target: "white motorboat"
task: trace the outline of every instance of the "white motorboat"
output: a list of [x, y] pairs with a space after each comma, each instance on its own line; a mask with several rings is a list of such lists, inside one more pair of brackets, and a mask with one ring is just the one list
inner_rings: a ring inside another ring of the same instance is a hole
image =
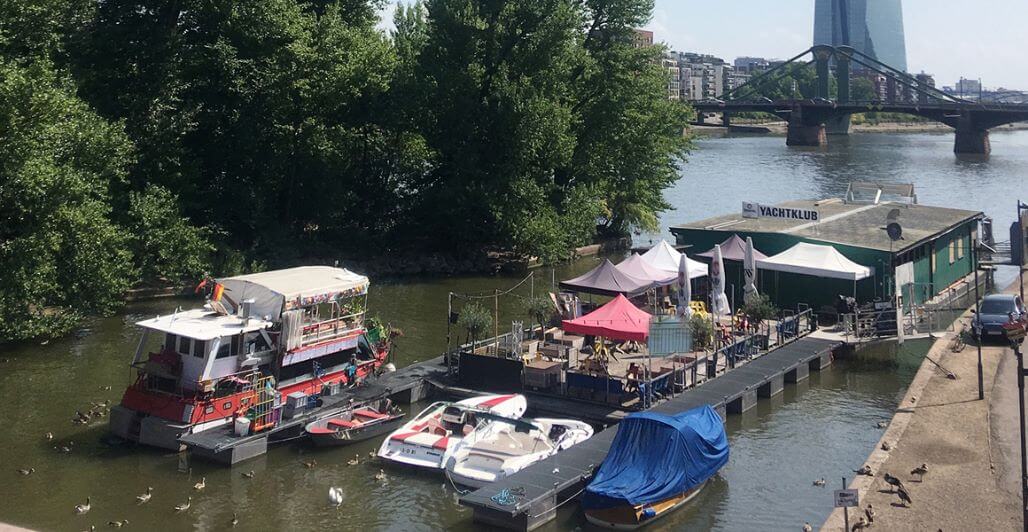
[[519, 394], [481, 396], [454, 402], [435, 402], [400, 428], [390, 434], [382, 443], [378, 452], [380, 458], [404, 464], [435, 469], [444, 468], [450, 453], [461, 440], [473, 432], [481, 423], [484, 415], [493, 415], [516, 419], [521, 417], [527, 409], [527, 399]]
[[493, 416], [467, 436], [454, 448], [447, 464], [447, 472], [453, 482], [474, 488], [478, 488], [511, 475], [537, 462], [590, 438], [593, 434], [593, 428], [585, 422], [568, 419], [554, 419], [544, 418], [517, 420]]

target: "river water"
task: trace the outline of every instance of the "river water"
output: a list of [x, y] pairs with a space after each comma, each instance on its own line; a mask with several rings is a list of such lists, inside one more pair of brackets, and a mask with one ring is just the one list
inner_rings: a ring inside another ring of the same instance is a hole
[[[244, 530], [306, 530], [315, 528], [381, 530], [473, 529], [470, 512], [456, 504], [456, 495], [442, 476], [388, 469], [385, 483], [372, 478], [380, 466], [365, 459], [375, 444], [318, 452], [297, 442], [282, 443], [266, 455], [231, 470], [160, 450], [106, 445], [104, 422], [84, 427], [70, 422], [76, 410], [107, 399], [116, 402], [132, 377], [127, 365], [137, 342], [133, 322], [197, 302], [168, 300], [134, 304], [117, 316], [92, 320], [73, 336], [40, 345], [4, 346], [0, 355], [0, 392], [7, 403], [0, 411], [0, 480], [0, 521], [47, 530], [79, 530], [127, 519], [128, 527], [162, 530], [226, 530], [235, 511]], [[661, 525], [664, 529], [797, 530], [805, 520], [818, 525], [829, 513], [832, 490], [861, 463], [881, 434], [874, 423], [890, 416], [928, 346], [914, 341], [900, 350], [887, 346], [838, 363], [742, 416], [730, 416], [727, 425], [732, 447], [731, 461], [693, 504]], [[682, 171], [683, 179], [667, 194], [678, 209], [662, 217], [662, 225], [739, 210], [741, 200], [772, 202], [796, 198], [840, 196], [851, 179], [916, 183], [921, 203], [985, 210], [996, 219], [999, 239], [1015, 215], [1016, 196], [1028, 192], [1023, 172], [1028, 168], [1028, 132], [994, 133], [991, 158], [959, 159], [952, 154], [952, 135], [868, 134], [834, 139], [827, 150], [786, 149], [783, 137], [744, 137], [701, 140]], [[399, 366], [430, 358], [445, 348], [447, 292], [487, 293], [513, 285], [520, 276], [373, 280], [370, 310], [404, 330], [396, 355]], [[593, 267], [598, 259], [586, 259], [556, 270], [540, 270], [516, 291], [519, 296], [548, 289], [552, 278], [565, 278]], [[581, 528], [582, 519], [574, 504], [567, 504], [549, 530]], [[500, 323], [522, 318], [517, 297], [504, 297], [499, 301]], [[340, 486], [347, 501], [338, 509], [327, 506], [327, 489]], [[91, 496], [92, 511], [77, 517], [72, 509]], [[153, 486], [153, 500], [139, 507], [134, 497]], [[812, 480], [824, 476], [830, 484], [828, 489], [812, 487]], [[173, 510], [192, 496], [192, 508], [182, 513]], [[197, 493], [191, 486], [205, 476], [207, 488]], [[356, 452], [363, 458], [358, 466], [346, 465]], [[31, 476], [21, 476], [15, 469], [35, 467]], [[310, 470], [302, 463], [314, 459], [318, 464]], [[43, 438], [48, 430], [56, 436], [52, 442]], [[254, 479], [240, 475], [252, 468]]]

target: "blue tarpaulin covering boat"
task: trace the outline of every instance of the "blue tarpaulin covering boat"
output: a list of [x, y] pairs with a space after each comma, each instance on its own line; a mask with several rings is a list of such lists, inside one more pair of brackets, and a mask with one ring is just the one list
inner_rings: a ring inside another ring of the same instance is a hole
[[727, 463], [729, 456], [728, 442], [721, 417], [708, 405], [674, 415], [667, 415], [645, 412], [631, 414], [621, 421], [609, 453], [583, 495], [582, 505], [585, 510], [642, 505], [658, 502], [680, 495], [701, 485]]

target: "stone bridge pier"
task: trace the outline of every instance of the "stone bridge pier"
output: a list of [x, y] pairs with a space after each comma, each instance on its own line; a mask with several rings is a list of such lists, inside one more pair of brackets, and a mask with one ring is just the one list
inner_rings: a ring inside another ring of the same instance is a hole
[[792, 107], [788, 122], [787, 133], [787, 146], [797, 146], [820, 147], [828, 144], [825, 119], [821, 114], [808, 109], [801, 105], [796, 105]]
[[991, 151], [991, 147], [988, 128], [982, 126], [975, 121], [972, 114], [965, 111], [960, 113], [960, 115], [955, 126], [955, 135], [954, 152], [960, 154], [983, 154], [988, 155]]

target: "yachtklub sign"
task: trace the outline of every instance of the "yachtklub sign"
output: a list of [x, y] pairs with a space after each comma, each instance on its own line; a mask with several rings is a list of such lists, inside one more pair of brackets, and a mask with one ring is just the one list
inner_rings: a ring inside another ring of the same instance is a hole
[[796, 220], [815, 222], [819, 221], [819, 211], [812, 209], [793, 208], [772, 206], [760, 204], [755, 202], [742, 202], [742, 216], [745, 218], [770, 218]]

